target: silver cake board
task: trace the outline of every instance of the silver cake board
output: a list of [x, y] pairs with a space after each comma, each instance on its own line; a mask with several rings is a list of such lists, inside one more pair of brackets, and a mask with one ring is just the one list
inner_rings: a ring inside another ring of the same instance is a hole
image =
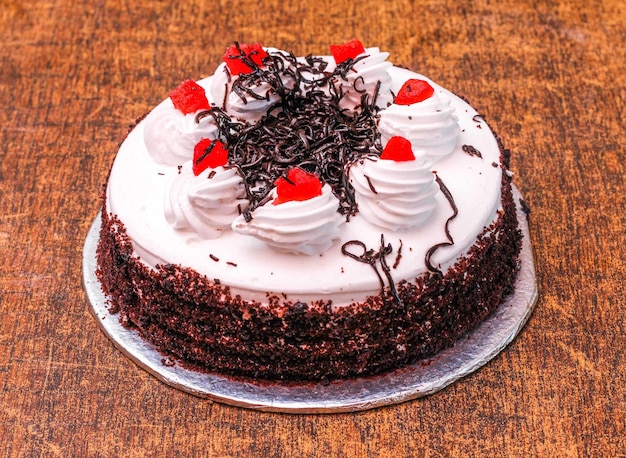
[[95, 272], [97, 268], [96, 255], [100, 226], [100, 216], [96, 217], [85, 240], [83, 255], [83, 279], [91, 310], [101, 328], [117, 348], [139, 366], [166, 384], [196, 396], [231, 405], [264, 411], [294, 413], [327, 413], [360, 411], [407, 401], [435, 393], [486, 364], [508, 345], [520, 331], [530, 317], [538, 296], [538, 291], [527, 217], [522, 209], [520, 192], [514, 186], [513, 193], [523, 237], [520, 257], [521, 265], [513, 293], [480, 325], [449, 348], [432, 357], [404, 368], [380, 375], [332, 382], [328, 384], [309, 383], [297, 384], [248, 380], [192, 371], [175, 364], [164, 364], [164, 358], [153, 346], [142, 339], [136, 332], [122, 326], [116, 315], [111, 315], [107, 309], [108, 299], [103, 293]]

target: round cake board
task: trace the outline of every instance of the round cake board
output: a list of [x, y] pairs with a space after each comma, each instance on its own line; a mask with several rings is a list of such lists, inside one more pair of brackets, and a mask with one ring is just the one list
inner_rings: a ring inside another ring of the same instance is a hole
[[514, 186], [513, 193], [523, 237], [520, 259], [521, 269], [516, 280], [514, 292], [480, 325], [458, 341], [450, 348], [410, 366], [380, 375], [332, 382], [328, 384], [310, 383], [298, 384], [249, 380], [216, 374], [195, 372], [177, 365], [166, 364], [162, 355], [134, 331], [122, 326], [116, 316], [110, 314], [107, 307], [108, 299], [102, 290], [96, 275], [96, 255], [100, 226], [100, 216], [96, 217], [85, 240], [83, 255], [83, 279], [91, 310], [101, 328], [117, 348], [138, 365], [166, 384], [196, 396], [231, 405], [264, 411], [294, 413], [327, 413], [360, 411], [403, 402], [435, 393], [486, 364], [508, 345], [520, 331], [530, 317], [538, 296], [538, 291], [527, 217], [522, 208], [522, 195]]

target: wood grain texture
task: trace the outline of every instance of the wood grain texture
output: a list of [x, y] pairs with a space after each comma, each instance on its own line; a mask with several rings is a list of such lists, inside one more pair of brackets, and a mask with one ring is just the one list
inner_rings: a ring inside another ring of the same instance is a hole
[[[626, 210], [626, 8], [622, 1], [408, 1], [335, 1], [293, 2], [239, 0], [208, 2], [136, 2], [105, 0], [94, 2], [0, 0], [0, 456], [274, 456], [279, 457], [408, 456], [626, 456], [626, 326], [625, 322]], [[106, 338], [90, 315], [81, 281], [81, 245], [99, 206], [98, 196], [119, 143], [132, 121], [156, 104], [183, 78], [209, 76], [232, 41], [257, 41], [299, 53], [325, 53], [329, 42], [341, 42], [353, 37], [391, 52], [391, 60], [419, 71], [469, 99], [482, 112], [511, 149], [515, 182], [531, 206], [531, 227], [540, 291], [537, 309], [521, 335], [487, 366], [439, 393], [420, 400], [361, 413], [334, 415], [287, 415], [260, 413], [208, 402], [167, 387], [131, 363]]]

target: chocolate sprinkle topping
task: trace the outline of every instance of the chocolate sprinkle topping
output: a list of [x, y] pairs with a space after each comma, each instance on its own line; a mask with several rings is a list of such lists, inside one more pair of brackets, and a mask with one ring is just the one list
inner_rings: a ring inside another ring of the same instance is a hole
[[[308, 57], [303, 61], [286, 52], [271, 52], [260, 67], [252, 65], [253, 72], [238, 77], [231, 89], [245, 101], [249, 98], [269, 100], [271, 93], [279, 94], [279, 100], [268, 108], [267, 113], [255, 124], [233, 118], [217, 106], [197, 115], [197, 121], [211, 115], [217, 123], [220, 137], [228, 149], [230, 166], [237, 168], [244, 179], [246, 198], [251, 202], [243, 217], [251, 219], [254, 209], [266, 202], [275, 180], [286, 175], [290, 168], [299, 167], [318, 176], [323, 184], [329, 184], [339, 201], [338, 211], [348, 218], [357, 212], [353, 191], [347, 177], [349, 165], [363, 157], [381, 155], [380, 137], [375, 120], [377, 90], [371, 97], [366, 93], [362, 94], [360, 109], [354, 111], [342, 109], [339, 105], [342, 96], [338, 79], [344, 79], [359, 59], [349, 59], [336, 67], [333, 72], [326, 72], [327, 63], [320, 58]], [[267, 93], [259, 95], [251, 90], [269, 86]], [[361, 82], [357, 80], [355, 90], [360, 91]]]

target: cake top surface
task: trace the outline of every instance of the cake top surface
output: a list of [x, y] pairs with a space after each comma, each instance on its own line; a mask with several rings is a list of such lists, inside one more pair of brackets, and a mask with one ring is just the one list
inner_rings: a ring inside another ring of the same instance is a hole
[[499, 145], [486, 124], [470, 105], [422, 75], [393, 66], [377, 48], [366, 48], [354, 41], [331, 48], [332, 56], [295, 57], [290, 53], [256, 45], [236, 45], [225, 52], [224, 61], [210, 78], [183, 82], [130, 132], [117, 154], [107, 188], [107, 209], [122, 220], [140, 258], [150, 266], [169, 263], [187, 266], [232, 288], [246, 298], [263, 302], [269, 293], [300, 300], [332, 300], [334, 304], [348, 304], [381, 291], [381, 259], [389, 268], [389, 281], [409, 280], [429, 270], [446, 269], [472, 245], [477, 235], [495, 219], [499, 206], [501, 174]]

